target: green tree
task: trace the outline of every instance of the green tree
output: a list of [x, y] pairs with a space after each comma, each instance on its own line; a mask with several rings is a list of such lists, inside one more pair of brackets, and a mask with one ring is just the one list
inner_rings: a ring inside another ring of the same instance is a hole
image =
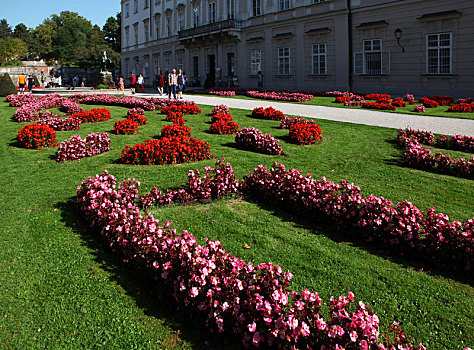
[[117, 13], [115, 17], [112, 16], [107, 19], [105, 24], [102, 29], [106, 41], [110, 44], [111, 48], [117, 52], [121, 52], [121, 13]]
[[57, 28], [56, 23], [49, 19], [46, 19], [43, 23], [35, 28], [33, 32], [34, 40], [34, 44], [33, 51], [37, 53], [40, 57], [45, 58], [51, 58], [52, 44], [55, 37]]
[[17, 60], [21, 58], [26, 56], [28, 52], [26, 43], [21, 39], [10, 37], [0, 39], [0, 61], [10, 61]]
[[8, 23], [6, 19], [2, 19], [1, 21], [0, 19], [0, 38], [6, 38], [10, 36], [11, 36], [12, 32], [11, 26]]

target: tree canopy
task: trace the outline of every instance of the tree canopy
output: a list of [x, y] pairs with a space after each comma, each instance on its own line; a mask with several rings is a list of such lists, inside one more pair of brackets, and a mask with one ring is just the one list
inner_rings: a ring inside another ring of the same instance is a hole
[[88, 67], [97, 67], [100, 63], [99, 58], [103, 51], [107, 51], [107, 55], [111, 60], [112, 65], [116, 67], [120, 66], [120, 51], [121, 47], [120, 30], [120, 13], [108, 18], [102, 29], [77, 13], [69, 11], [64, 11], [59, 14], [54, 14], [47, 18], [35, 28], [27, 28], [24, 23], [17, 24], [13, 30], [5, 18], [0, 21], [0, 63], [7, 60], [13, 60], [27, 58], [41, 58], [47, 60], [54, 59], [61, 63], [66, 65]]

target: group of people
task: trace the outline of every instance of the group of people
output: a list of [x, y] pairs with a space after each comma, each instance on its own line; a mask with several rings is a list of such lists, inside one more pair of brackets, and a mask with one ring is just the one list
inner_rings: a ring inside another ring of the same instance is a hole
[[[178, 69], [178, 73], [176, 73], [176, 69], [172, 69], [171, 74], [167, 71], [163, 74], [162, 70], [158, 75], [154, 75], [153, 82], [154, 86], [161, 95], [168, 94], [168, 98], [171, 98], [172, 94], [174, 99], [183, 99], [183, 93], [187, 80], [185, 75], [181, 69]], [[144, 77], [140, 73], [138, 77], [132, 72], [129, 78], [131, 91], [134, 94], [140, 91], [140, 87], [144, 93], [145, 92], [144, 85]], [[122, 92], [124, 95], [124, 80], [122, 75], [120, 75], [117, 87], [118, 92]]]
[[25, 87], [27, 87], [29, 92], [31, 93], [33, 88], [35, 85], [34, 78], [31, 74], [26, 77], [25, 75], [21, 74], [20, 73], [17, 80], [20, 94], [24, 94], [25, 92]]

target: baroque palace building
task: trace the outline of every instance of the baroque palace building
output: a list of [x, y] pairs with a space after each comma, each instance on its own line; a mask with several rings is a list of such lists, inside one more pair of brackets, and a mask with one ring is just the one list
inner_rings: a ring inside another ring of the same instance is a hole
[[244, 87], [257, 87], [257, 72], [264, 73], [264, 88], [317, 91], [326, 90], [349, 90], [359, 92], [385, 92], [393, 94], [413, 93], [417, 95], [442, 94], [464, 96], [474, 95], [474, 0], [464, 0], [265, 0], [122, 0], [122, 71], [125, 75], [142, 73], [149, 85], [154, 74], [177, 68], [185, 70], [190, 86], [203, 86], [205, 79], [221, 86], [229, 86], [235, 82]]

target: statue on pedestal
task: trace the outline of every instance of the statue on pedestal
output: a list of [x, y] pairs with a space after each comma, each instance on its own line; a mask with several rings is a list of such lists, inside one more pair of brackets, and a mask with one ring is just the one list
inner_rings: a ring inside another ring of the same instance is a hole
[[111, 72], [107, 70], [107, 63], [111, 62], [109, 58], [107, 57], [107, 53], [104, 49], [102, 56], [101, 56], [100, 77], [100, 83], [104, 85], [108, 88], [115, 88], [115, 83], [114, 85], [112, 74]]

